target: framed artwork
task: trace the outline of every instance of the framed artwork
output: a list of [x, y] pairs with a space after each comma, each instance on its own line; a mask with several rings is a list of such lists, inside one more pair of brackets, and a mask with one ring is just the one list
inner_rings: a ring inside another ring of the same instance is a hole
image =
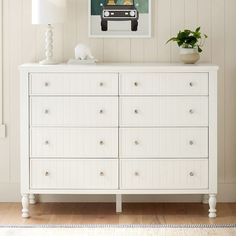
[[130, 38], [134, 38], [141, 37], [139, 38], [151, 37], [151, 0], [89, 0], [89, 37], [99, 37], [103, 38], [110, 37], [118, 38], [116, 37]]

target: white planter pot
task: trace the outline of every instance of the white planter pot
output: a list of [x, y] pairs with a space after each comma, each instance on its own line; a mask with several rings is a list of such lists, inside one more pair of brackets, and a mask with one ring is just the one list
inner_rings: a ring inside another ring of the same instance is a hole
[[185, 63], [186, 64], [193, 64], [197, 62], [200, 58], [199, 52], [198, 52], [197, 48], [180, 48], [180, 57], [181, 61]]

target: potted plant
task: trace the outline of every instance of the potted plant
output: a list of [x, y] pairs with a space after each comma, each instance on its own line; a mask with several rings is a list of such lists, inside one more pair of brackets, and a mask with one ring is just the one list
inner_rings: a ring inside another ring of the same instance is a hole
[[199, 55], [202, 51], [202, 47], [204, 46], [205, 40], [208, 36], [204, 33], [202, 37], [202, 33], [200, 31], [201, 27], [199, 27], [194, 31], [193, 31], [186, 29], [183, 31], [179, 31], [179, 32], [176, 37], [173, 37], [168, 40], [167, 43], [172, 42], [176, 42], [178, 45], [180, 49], [180, 60], [187, 64], [193, 64], [197, 62], [200, 58], [200, 55]]

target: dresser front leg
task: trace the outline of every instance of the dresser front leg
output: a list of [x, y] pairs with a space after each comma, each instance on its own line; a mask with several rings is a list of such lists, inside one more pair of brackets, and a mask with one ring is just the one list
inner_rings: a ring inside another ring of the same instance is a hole
[[37, 200], [36, 202], [36, 196], [33, 194], [29, 194], [29, 204], [33, 205], [36, 204]]
[[29, 218], [29, 195], [27, 194], [22, 194], [22, 217], [25, 218]]
[[209, 194], [209, 218], [215, 218], [216, 216], [216, 194]]
[[122, 195], [121, 194], [117, 194], [116, 197], [116, 213], [121, 213], [122, 211]]

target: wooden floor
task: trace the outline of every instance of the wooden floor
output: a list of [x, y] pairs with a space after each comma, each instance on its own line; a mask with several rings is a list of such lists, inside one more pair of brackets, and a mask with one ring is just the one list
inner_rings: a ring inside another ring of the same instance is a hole
[[31, 218], [26, 220], [21, 218], [21, 205], [18, 203], [0, 203], [0, 224], [215, 224], [229, 224], [236, 223], [236, 203], [232, 204], [217, 204], [218, 216], [216, 219], [208, 219], [208, 205], [204, 205], [200, 203], [123, 203], [123, 214], [115, 214], [115, 204], [109, 203], [39, 203], [35, 205], [31, 205], [30, 208]]

